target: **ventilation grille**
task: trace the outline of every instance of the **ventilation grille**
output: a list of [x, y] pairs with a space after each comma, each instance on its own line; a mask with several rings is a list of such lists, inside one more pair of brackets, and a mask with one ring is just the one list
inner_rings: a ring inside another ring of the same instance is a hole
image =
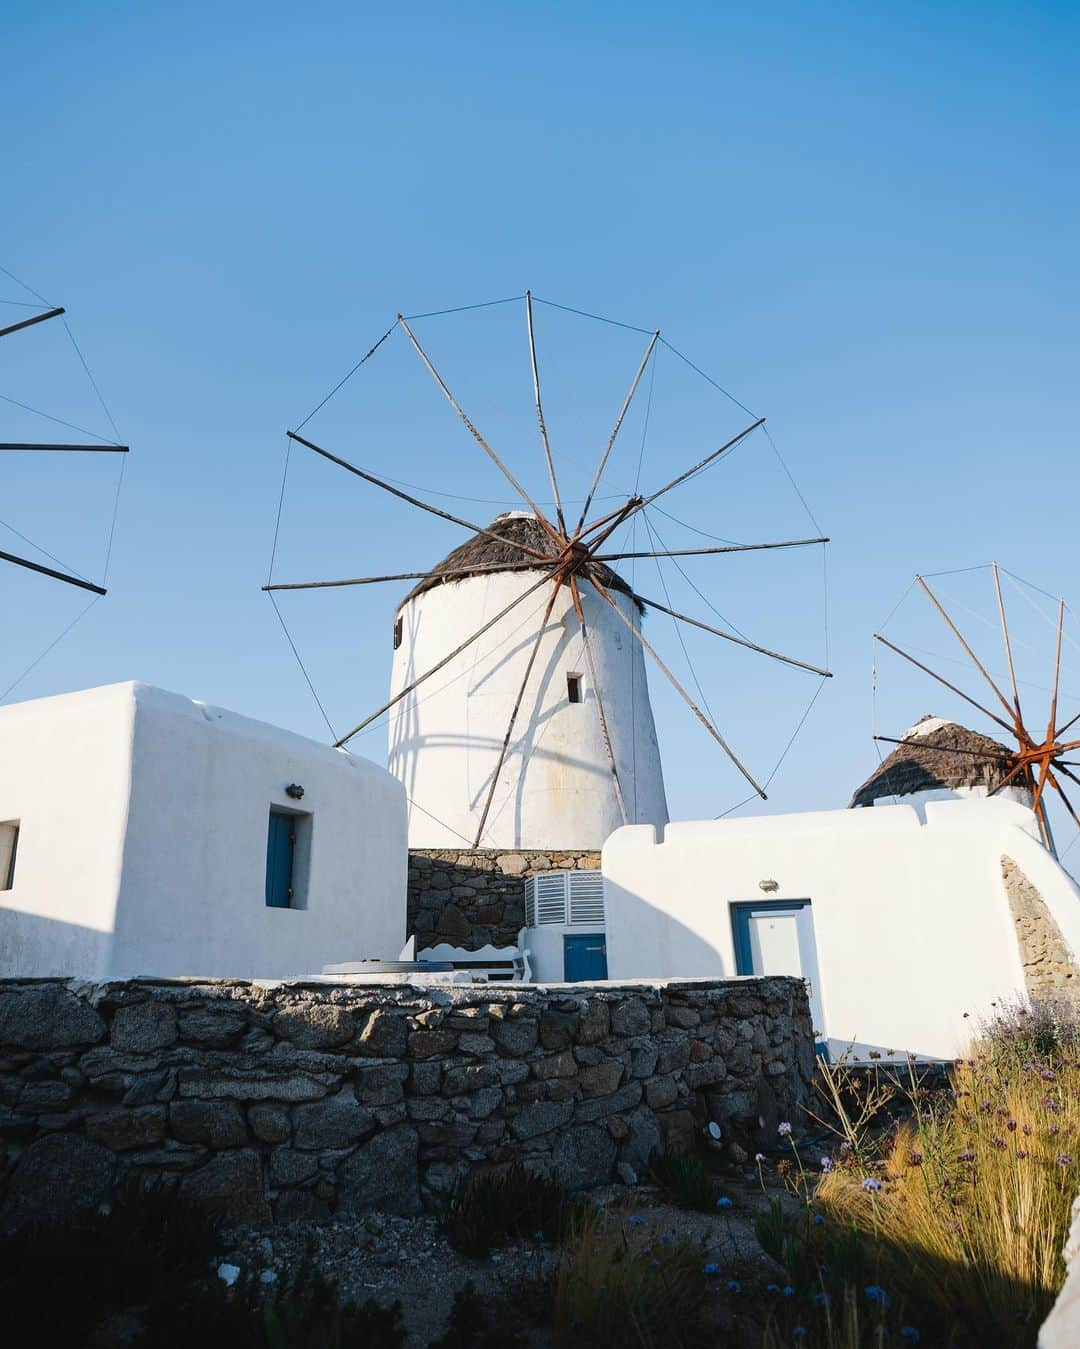
[[600, 871], [563, 871], [543, 874], [527, 879], [525, 889], [525, 921], [527, 927], [550, 925], [588, 926], [595, 929], [604, 927], [603, 877]]
[[577, 871], [569, 874], [569, 924], [574, 925], [586, 925], [595, 928], [604, 926], [604, 892], [602, 872]]

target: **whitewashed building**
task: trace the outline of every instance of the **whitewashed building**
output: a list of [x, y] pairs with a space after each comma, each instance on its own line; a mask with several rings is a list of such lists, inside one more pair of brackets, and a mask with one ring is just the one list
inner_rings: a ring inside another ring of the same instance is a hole
[[[473, 843], [550, 591], [544, 586], [515, 607], [445, 667], [402, 700], [390, 716], [388, 768], [404, 783], [409, 800], [409, 843], [414, 848], [454, 848]], [[568, 586], [562, 588], [547, 622], [479, 845], [491, 849], [598, 849], [612, 831], [623, 824], [588, 660]], [[407, 596], [396, 613], [391, 693], [396, 694], [451, 653], [537, 583], [541, 572], [520, 566], [523, 556], [515, 541], [547, 553], [551, 543], [531, 512], [510, 512], [489, 526], [507, 543], [479, 534], [451, 553]], [[661, 825], [668, 820], [664, 784], [641, 646], [588, 583], [580, 588], [609, 736], [630, 822]], [[592, 564], [628, 619], [640, 624], [640, 607], [625, 582], [604, 564]], [[456, 579], [444, 573], [469, 566], [492, 569]]]
[[404, 942], [407, 851], [404, 793], [399, 782], [377, 765], [289, 732], [141, 683], [124, 683], [0, 708], [0, 975], [286, 977], [316, 973], [328, 962], [395, 956]]
[[978, 1022], [1008, 998], [1080, 996], [1080, 889], [1041, 841], [1035, 814], [1023, 801], [984, 796], [996, 783], [984, 759], [959, 753], [986, 740], [947, 723], [927, 728], [855, 794], [854, 802], [867, 808], [620, 829], [607, 840], [602, 857], [609, 978], [791, 973], [807, 977], [819, 1040], [833, 1057], [842, 1052], [948, 1058], [962, 1051]]

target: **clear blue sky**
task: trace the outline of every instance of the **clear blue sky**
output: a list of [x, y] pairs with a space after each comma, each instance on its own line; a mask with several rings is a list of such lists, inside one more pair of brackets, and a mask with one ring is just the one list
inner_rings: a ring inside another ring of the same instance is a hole
[[[994, 557], [1053, 592], [1076, 596], [1077, 9], [1069, 4], [890, 4], [426, 6], [57, 4], [11, 0], [0, 19], [5, 115], [0, 263], [68, 310], [73, 331], [131, 446], [109, 579], [111, 591], [10, 695], [23, 698], [135, 676], [324, 738], [326, 731], [264, 595], [287, 426], [296, 424], [396, 315], [533, 292], [662, 332], [767, 422], [816, 517], [829, 535], [830, 681], [770, 790], [770, 809], [839, 806], [877, 762], [870, 736], [870, 636], [917, 570], [959, 569]], [[349, 458], [429, 490], [497, 501], [507, 494], [397, 335], [309, 428]], [[276, 574], [286, 580], [430, 565], [460, 540], [461, 531], [387, 502], [335, 468], [294, 456]], [[643, 346], [640, 335], [542, 311], [540, 337], [555, 448], [569, 487], [581, 493]], [[509, 306], [419, 324], [474, 417], [542, 493], [520, 308]], [[347, 725], [381, 702], [389, 671], [392, 588], [287, 598], [282, 606], [334, 725]], [[0, 464], [0, 517], [81, 571], [100, 576], [116, 465], [38, 460]], [[693, 563], [687, 572], [715, 606], [752, 637], [815, 660], [822, 655], [820, 558], [813, 552]], [[758, 773], [769, 773], [816, 685], [702, 636], [688, 650], [718, 723]], [[670, 500], [665, 539], [801, 537], [811, 528], [765, 440]], [[656, 485], [746, 423], [746, 416], [661, 352], [640, 481]], [[61, 329], [55, 323], [3, 341], [0, 393], [108, 433]], [[740, 783], [685, 710], [652, 680], [673, 814], [712, 815], [741, 799]], [[0, 687], [5, 687], [83, 607], [77, 594], [8, 568], [0, 572]], [[928, 712], [959, 716], [963, 707], [888, 670], [887, 734]], [[615, 454], [607, 491], [634, 487], [643, 429], [640, 403]], [[8, 404], [0, 404], [5, 440], [51, 430]], [[648, 626], [673, 666], [689, 678], [678, 642], [658, 615]], [[675, 606], [709, 613], [673, 571]], [[457, 502], [481, 523], [499, 506]], [[356, 746], [381, 760], [382, 732]], [[953, 654], [929, 627], [922, 648]], [[656, 594], [659, 578], [639, 571], [639, 588]], [[2, 527], [0, 547], [27, 551]], [[6, 281], [0, 299], [28, 299]]]

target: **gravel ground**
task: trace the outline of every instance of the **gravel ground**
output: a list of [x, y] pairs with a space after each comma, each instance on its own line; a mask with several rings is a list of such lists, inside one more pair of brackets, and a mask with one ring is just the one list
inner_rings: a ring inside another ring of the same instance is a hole
[[[480, 1294], [506, 1309], [534, 1349], [545, 1349], [553, 1343], [549, 1332], [531, 1325], [520, 1310], [522, 1285], [551, 1275], [558, 1261], [558, 1249], [538, 1242], [513, 1245], [494, 1251], [489, 1259], [472, 1259], [455, 1252], [442, 1234], [436, 1217], [405, 1218], [372, 1213], [360, 1218], [319, 1223], [300, 1222], [276, 1229], [271, 1235], [242, 1231], [225, 1234], [227, 1252], [221, 1261], [278, 1277], [299, 1262], [310, 1245], [318, 1270], [338, 1286], [343, 1298], [362, 1302], [371, 1297], [384, 1306], [400, 1299], [410, 1346], [423, 1349], [443, 1333], [455, 1293], [471, 1279]], [[773, 1281], [780, 1271], [761, 1250], [753, 1231], [753, 1216], [765, 1202], [755, 1179], [729, 1183], [732, 1208], [713, 1215], [673, 1207], [653, 1186], [613, 1187], [591, 1192], [592, 1201], [627, 1218], [640, 1217], [700, 1246], [703, 1263], [717, 1263], [717, 1325], [729, 1328], [738, 1307], [727, 1287], [727, 1279]]]

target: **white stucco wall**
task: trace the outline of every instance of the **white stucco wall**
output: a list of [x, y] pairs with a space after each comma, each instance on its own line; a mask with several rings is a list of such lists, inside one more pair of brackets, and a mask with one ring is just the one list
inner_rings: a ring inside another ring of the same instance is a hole
[[[21, 821], [14, 888], [0, 893], [0, 975], [195, 975], [275, 978], [315, 973], [326, 963], [397, 955], [405, 934], [406, 825], [402, 787], [391, 775], [369, 762], [285, 731], [145, 685], [129, 683], [0, 708], [0, 819]], [[267, 834], [270, 805], [311, 813], [306, 908], [267, 908], [265, 898]], [[305, 787], [301, 802], [285, 796], [289, 782]]]
[[[411, 803], [409, 839], [412, 848], [455, 847], [473, 844], [493, 772], [550, 590], [543, 586], [392, 711], [389, 730], [389, 768], [405, 785]], [[549, 619], [498, 784], [481, 845], [489, 848], [596, 849], [622, 821], [602, 737], [592, 681], [569, 591], [564, 588]], [[588, 585], [582, 586], [583, 603], [605, 711], [630, 822], [663, 824], [668, 819], [662, 772], [641, 647], [611, 609]], [[424, 592], [401, 607], [402, 643], [394, 653], [391, 690], [394, 694], [440, 660], [536, 582], [538, 574], [524, 570], [473, 577]], [[584, 701], [571, 705], [567, 696], [567, 673], [581, 674]], [[622, 612], [640, 622], [635, 605], [627, 596], [615, 593]]]
[[[834, 1054], [851, 1042], [863, 1053], [870, 1049], [948, 1058], [960, 1051], [995, 999], [1025, 992], [1020, 956], [1001, 872], [1002, 854], [1012, 857], [1039, 891], [1073, 952], [1080, 952], [1080, 890], [1037, 839], [1034, 815], [1019, 804], [993, 799], [876, 807], [868, 809], [668, 825], [660, 843], [651, 827], [625, 828], [614, 833], [603, 848], [609, 977], [615, 980], [643, 975], [686, 977], [735, 973], [731, 902], [794, 899], [811, 900], [819, 970], [823, 1031]], [[763, 893], [759, 882], [776, 881], [776, 892]]]

